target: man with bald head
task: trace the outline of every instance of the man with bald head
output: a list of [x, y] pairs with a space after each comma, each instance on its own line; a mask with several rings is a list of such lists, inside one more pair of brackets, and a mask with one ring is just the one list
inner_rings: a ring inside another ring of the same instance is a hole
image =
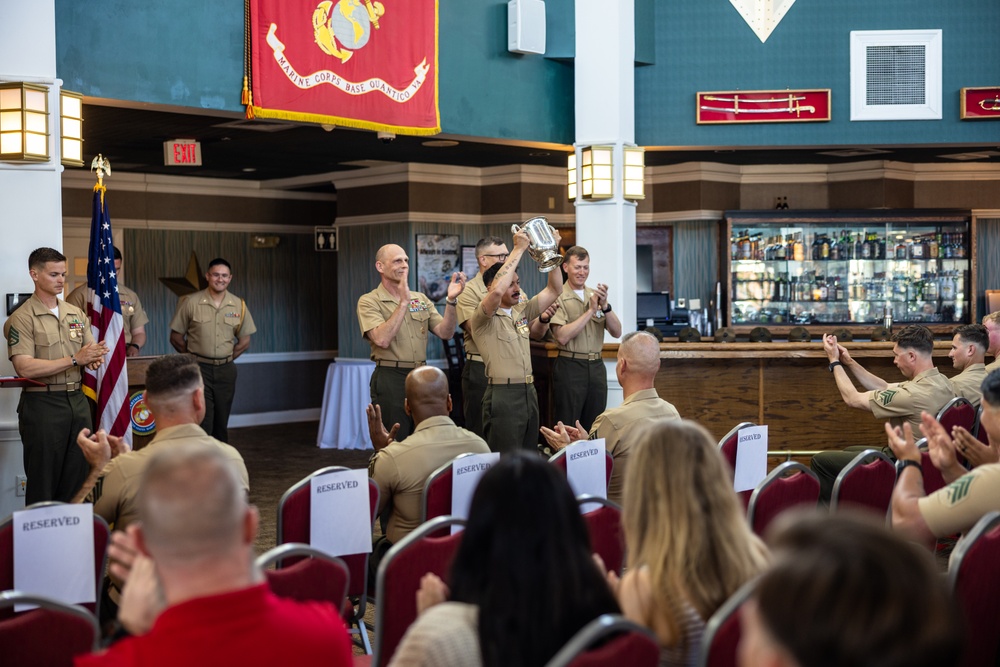
[[[614, 459], [613, 473], [608, 488], [608, 498], [617, 503], [622, 504], [624, 475], [634, 430], [638, 426], [656, 419], [680, 419], [680, 415], [673, 405], [659, 398], [654, 386], [654, 379], [660, 367], [659, 343], [653, 335], [644, 331], [636, 331], [625, 335], [619, 347], [616, 368], [616, 376], [623, 389], [624, 400], [620, 406], [606, 410], [596, 418], [589, 433], [589, 439], [605, 438], [607, 450]], [[586, 432], [578, 421], [575, 427], [563, 425], [560, 421], [554, 430], [543, 427], [541, 431], [550, 445], [558, 449], [582, 438]]]
[[415, 429], [411, 436], [397, 442], [398, 424], [389, 431], [384, 428], [382, 415], [378, 404], [370, 404], [367, 408], [368, 424], [375, 451], [369, 462], [369, 474], [380, 487], [379, 515], [388, 508], [390, 512], [382, 536], [374, 541], [370, 569], [376, 571], [380, 559], [392, 544], [396, 543], [420, 525], [422, 493], [427, 478], [438, 468], [463, 453], [486, 453], [490, 451], [485, 441], [473, 433], [456, 425], [449, 416], [452, 406], [447, 377], [441, 369], [431, 366], [423, 366], [411, 371], [405, 379], [405, 397], [403, 408], [413, 418]]
[[371, 358], [377, 365], [370, 382], [371, 404], [380, 406], [384, 428], [392, 429], [399, 425], [397, 435], [403, 439], [412, 432], [411, 420], [403, 409], [405, 393], [404, 384], [409, 371], [425, 365], [428, 330], [445, 341], [455, 334], [457, 299], [464, 289], [466, 277], [462, 272], [453, 273], [448, 287], [443, 317], [425, 294], [409, 290], [408, 277], [409, 266], [407, 252], [399, 245], [389, 244], [378, 249], [375, 266], [381, 278], [379, 287], [358, 299], [357, 314], [362, 334], [371, 346]]

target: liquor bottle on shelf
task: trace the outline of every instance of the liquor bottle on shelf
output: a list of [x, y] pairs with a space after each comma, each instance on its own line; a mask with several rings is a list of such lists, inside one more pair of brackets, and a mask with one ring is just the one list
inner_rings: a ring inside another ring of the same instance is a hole
[[862, 245], [861, 254], [861, 258], [866, 259], [872, 259], [871, 235], [867, 234], [864, 241]]
[[938, 236], [932, 233], [928, 235], [927, 252], [928, 259], [937, 259], [939, 255], [939, 249]]
[[957, 236], [957, 241], [955, 242], [955, 246], [953, 256], [957, 258], [966, 258], [966, 250], [964, 240], [964, 234], [960, 233]]
[[784, 237], [779, 235], [776, 239], [776, 244], [774, 250], [774, 260], [785, 260], [787, 255], [786, 243]]
[[907, 255], [907, 249], [905, 244], [901, 238], [898, 243], [895, 247], [895, 259], [906, 259]]
[[830, 259], [830, 248], [831, 246], [829, 237], [825, 233], [820, 240], [820, 259], [825, 260]]
[[854, 240], [853, 249], [852, 259], [862, 259], [864, 250], [864, 245], [862, 241], [862, 237], [860, 231]]
[[951, 234], [945, 233], [947, 234], [943, 234], [943, 243], [941, 247], [942, 257], [945, 259], [949, 259], [953, 258], [953, 247], [951, 238]]
[[805, 251], [804, 244], [802, 240], [802, 232], [795, 233], [795, 239], [793, 245], [793, 257], [794, 261], [803, 261], [805, 258]]

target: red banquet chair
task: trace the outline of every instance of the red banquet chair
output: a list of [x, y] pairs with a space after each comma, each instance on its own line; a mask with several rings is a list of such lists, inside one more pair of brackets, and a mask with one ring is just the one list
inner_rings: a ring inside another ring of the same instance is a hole
[[971, 433], [974, 431], [977, 419], [977, 410], [968, 400], [962, 397], [956, 397], [947, 403], [937, 414], [937, 419], [945, 429], [946, 432], [950, 434], [955, 426], [962, 426]]
[[459, 455], [450, 461], [441, 466], [430, 475], [426, 481], [423, 489], [421, 507], [421, 523], [440, 516], [447, 516], [451, 515], [452, 504], [453, 466], [460, 459], [474, 454], [465, 453]]
[[[310, 493], [310, 481], [312, 477], [332, 472], [350, 470], [341, 466], [329, 466], [313, 472], [289, 488], [279, 500], [277, 512], [277, 531], [276, 543], [280, 545], [291, 542], [309, 544], [311, 512]], [[344, 606], [343, 615], [351, 633], [358, 635], [366, 653], [372, 653], [364, 618], [367, 606], [367, 576], [369, 553], [342, 555], [341, 559], [347, 566], [350, 574], [347, 595], [352, 602]], [[379, 489], [377, 483], [369, 479], [370, 520], [373, 528], [379, 505]], [[299, 561], [299, 557], [286, 557], [282, 563], [282, 567], [288, 567]]]
[[[278, 596], [301, 601], [319, 601], [332, 603], [337, 610], [344, 610], [350, 576], [348, 568], [342, 559], [327, 554], [306, 544], [298, 543], [286, 543], [273, 548], [257, 558], [256, 564], [264, 573], [270, 588]], [[276, 569], [269, 569], [271, 565], [279, 566], [284, 558], [301, 557], [292, 566]]]
[[[732, 429], [719, 441], [718, 445], [719, 449], [734, 475], [735, 475], [736, 463], [738, 444], [738, 434], [741, 429], [756, 426], [754, 422], [741, 422]], [[747, 508], [752, 494], [752, 490], [742, 491], [737, 493], [744, 507]]]
[[987, 446], [990, 446], [989, 437], [981, 422], [982, 412], [982, 407], [980, 406], [977, 412], [974, 434], [981, 443]]
[[762, 536], [772, 521], [783, 512], [791, 508], [807, 506], [816, 507], [821, 492], [818, 477], [807, 467], [796, 462], [788, 461], [777, 466], [757, 487], [753, 492], [750, 499], [747, 514], [748, 523], [755, 534]]
[[922, 476], [925, 493], [928, 495], [944, 487], [946, 484], [941, 473], [933, 464], [927, 449], [927, 438], [921, 438], [915, 443], [921, 454], [921, 462]]
[[621, 664], [630, 667], [657, 667], [659, 659], [659, 644], [650, 630], [631, 621], [619, 614], [604, 614], [589, 623], [576, 633], [564, 647], [547, 663], [545, 667], [604, 667], [608, 665]]
[[601, 557], [607, 569], [621, 575], [624, 567], [625, 555], [624, 535], [622, 527], [621, 514], [621, 507], [612, 501], [600, 497], [587, 494], [583, 494], [576, 498], [578, 504], [582, 508], [592, 504], [600, 505], [600, 507], [594, 508], [582, 515], [587, 525], [592, 551]]
[[[84, 603], [80, 605], [96, 616], [99, 615], [110, 530], [105, 520], [101, 516], [94, 514], [94, 537], [95, 593], [96, 603]], [[13, 537], [13, 515], [0, 522], [0, 590], [6, 591], [14, 589]], [[33, 504], [25, 508], [26, 510], [63, 504], [55, 501], [47, 501]], [[0, 607], [0, 619], [12, 617], [13, 613], [10, 609]]]
[[[97, 618], [82, 606], [66, 604], [48, 597], [31, 595], [15, 591], [0, 592], [0, 608], [13, 614], [0, 621], [0, 654], [3, 664], [20, 667], [72, 667], [75, 657], [90, 653], [99, 649], [100, 631]], [[14, 604], [29, 604], [38, 605], [36, 609], [16, 613], [12, 612]]]
[[895, 466], [885, 454], [873, 449], [861, 451], [840, 473], [834, 484], [830, 504], [830, 512], [849, 506], [871, 509], [885, 518], [889, 509], [896, 476]]
[[737, 667], [737, 651], [741, 636], [741, 628], [740, 613], [742, 606], [750, 596], [756, 583], [755, 579], [745, 584], [732, 595], [710, 618], [706, 624], [702, 639], [698, 667]]
[[963, 667], [973, 667], [996, 664], [1000, 649], [1000, 601], [1000, 570], [996, 565], [1000, 560], [1000, 512], [991, 512], [980, 519], [976, 524], [957, 545], [951, 557], [948, 577], [950, 586], [963, 614], [965, 633]]
[[356, 656], [354, 665], [379, 667], [388, 664], [407, 629], [417, 618], [416, 594], [420, 586], [420, 579], [427, 573], [435, 574], [447, 582], [452, 560], [465, 531], [449, 534], [447, 529], [454, 525], [465, 526], [465, 520], [447, 516], [436, 518], [426, 522], [390, 548], [379, 565], [376, 581], [375, 616], [375, 643], [373, 653], [369, 656]]

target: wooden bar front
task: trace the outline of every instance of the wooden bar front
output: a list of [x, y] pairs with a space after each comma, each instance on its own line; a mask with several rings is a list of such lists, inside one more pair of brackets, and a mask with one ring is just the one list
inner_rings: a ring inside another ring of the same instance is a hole
[[[677, 408], [682, 417], [699, 421], [718, 440], [739, 422], [748, 421], [769, 426], [769, 450], [816, 450], [839, 449], [852, 445], [883, 447], [886, 440], [883, 421], [864, 411], [848, 408], [841, 398], [821, 343], [815, 340], [810, 343], [777, 342], [771, 343], [661, 343], [661, 366], [655, 381], [658, 394]], [[906, 380], [894, 365], [891, 342], [859, 342], [844, 344], [852, 356], [871, 372], [889, 382]], [[553, 343], [533, 344], [533, 362], [543, 424], [551, 425], [551, 368], [557, 352]], [[948, 356], [951, 341], [935, 341], [934, 364], [949, 378], [955, 371]], [[603, 354], [606, 360], [615, 360], [618, 344], [605, 345]]]

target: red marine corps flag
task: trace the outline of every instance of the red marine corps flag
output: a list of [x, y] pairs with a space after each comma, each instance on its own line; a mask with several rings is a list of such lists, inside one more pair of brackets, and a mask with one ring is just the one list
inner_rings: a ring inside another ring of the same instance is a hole
[[97, 403], [96, 427], [131, 444], [130, 412], [126, 363], [126, 346], [123, 332], [124, 326], [118, 290], [118, 283], [114, 263], [112, 233], [105, 200], [104, 176], [110, 173], [110, 168], [102, 156], [97, 156], [92, 167], [97, 169], [98, 183], [94, 189], [92, 225], [88, 258], [88, 296], [87, 313], [95, 341], [103, 341], [110, 349], [102, 365], [95, 371], [86, 369], [83, 377], [84, 393]]
[[430, 135], [440, 132], [438, 97], [437, 0], [419, 0], [247, 0], [247, 59], [243, 103], [247, 105], [247, 116], [288, 119], [416, 135]]

